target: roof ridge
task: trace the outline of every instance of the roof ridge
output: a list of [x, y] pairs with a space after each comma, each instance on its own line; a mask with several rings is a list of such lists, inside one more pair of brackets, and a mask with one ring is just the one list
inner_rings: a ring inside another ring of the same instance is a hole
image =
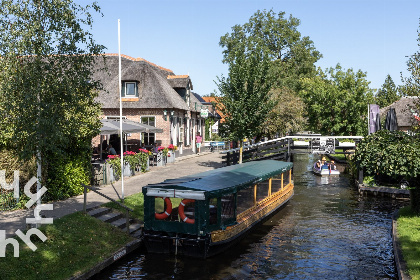
[[190, 76], [188, 75], [168, 75], [167, 78], [170, 79], [183, 78], [187, 78]]
[[[121, 57], [125, 58], [132, 61], [143, 61], [151, 65], [152, 66], [159, 68], [159, 69], [173, 73], [173, 71], [171, 69], [165, 68], [153, 63], [142, 58], [141, 57], [135, 58], [127, 55], [121, 54]], [[119, 54], [115, 53], [106, 53], [103, 55], [108, 56], [119, 56]]]

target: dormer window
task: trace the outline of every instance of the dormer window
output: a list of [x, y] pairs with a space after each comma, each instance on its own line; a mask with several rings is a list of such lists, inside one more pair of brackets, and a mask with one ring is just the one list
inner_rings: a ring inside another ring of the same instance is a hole
[[126, 98], [138, 97], [138, 89], [137, 82], [133, 81], [128, 82], [128, 81], [126, 82], [122, 82], [121, 97], [128, 97]]

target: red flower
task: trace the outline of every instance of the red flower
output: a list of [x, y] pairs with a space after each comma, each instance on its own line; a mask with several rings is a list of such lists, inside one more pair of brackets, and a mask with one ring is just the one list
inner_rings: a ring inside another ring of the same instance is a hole
[[120, 158], [119, 157], [121, 156], [117, 155], [108, 155], [108, 159]]
[[145, 149], [140, 148], [139, 151], [140, 152], [145, 153], [149, 153], [149, 151]]
[[126, 153], [125, 151], [123, 155], [127, 156], [130, 155], [136, 155], [136, 153], [132, 151], [126, 151]]
[[171, 143], [168, 147], [169, 150], [174, 150], [174, 145], [172, 144]]

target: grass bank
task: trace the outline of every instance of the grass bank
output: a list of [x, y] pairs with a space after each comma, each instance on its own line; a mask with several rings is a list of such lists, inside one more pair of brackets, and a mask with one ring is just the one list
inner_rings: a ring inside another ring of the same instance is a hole
[[397, 222], [397, 228], [398, 238], [401, 244], [402, 254], [405, 261], [408, 269], [408, 273], [413, 280], [420, 280], [420, 216], [413, 213], [409, 207], [406, 207], [399, 210], [399, 216]]
[[59, 219], [55, 219], [53, 224], [43, 226], [39, 229], [49, 238], [44, 242], [35, 236], [32, 236], [31, 241], [38, 247], [35, 252], [30, 249], [18, 238], [20, 246], [20, 256], [16, 258], [13, 255], [13, 249], [11, 245], [7, 245], [6, 258], [0, 258], [0, 278], [13, 280], [24, 279], [31, 280], [39, 279], [52, 280], [67, 279], [72, 276], [84, 273], [111, 255], [117, 250], [134, 239], [126, 234], [126, 233], [96, 219], [78, 212]]

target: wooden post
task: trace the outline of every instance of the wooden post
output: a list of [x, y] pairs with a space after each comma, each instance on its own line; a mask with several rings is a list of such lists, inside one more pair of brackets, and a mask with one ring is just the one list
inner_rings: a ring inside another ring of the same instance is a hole
[[281, 173], [281, 191], [283, 191], [284, 183], [284, 173]]
[[359, 176], [358, 181], [359, 179], [359, 184], [363, 184], [364, 177], [363, 173], [363, 169], [362, 169], [358, 171], [360, 172], [359, 173], [358, 176], [359, 174], [358, 178]]
[[292, 169], [290, 169], [289, 172], [289, 184], [293, 183], [292, 182]]
[[84, 202], [83, 209], [83, 213], [86, 214], [86, 210], [87, 198], [87, 188], [88, 187], [84, 186]]
[[256, 206], [257, 202], [257, 184], [255, 184], [254, 187], [254, 206]]
[[272, 193], [272, 178], [270, 178], [269, 181], [268, 196], [270, 197]]

